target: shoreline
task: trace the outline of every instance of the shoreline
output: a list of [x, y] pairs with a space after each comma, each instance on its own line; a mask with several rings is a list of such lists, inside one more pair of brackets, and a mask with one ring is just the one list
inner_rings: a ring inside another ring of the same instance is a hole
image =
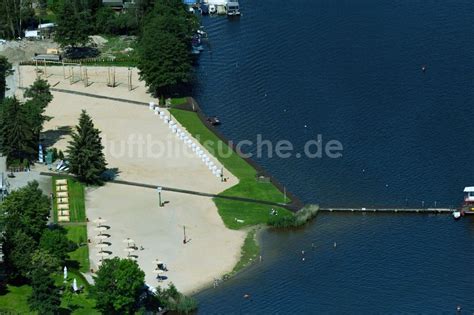
[[[159, 120], [144, 106], [151, 96], [143, 91], [143, 82], [139, 81], [139, 90], [125, 91], [125, 86], [119, 86], [113, 89], [102, 86], [103, 82], [96, 82], [90, 87], [84, 87], [79, 83], [70, 85], [63, 80], [61, 69], [49, 69], [48, 81], [55, 86], [52, 91], [55, 97], [48, 110], [48, 114], [54, 117], [45, 127], [45, 131], [58, 130], [59, 127], [75, 125], [75, 116], [81, 107], [91, 112], [97, 127], [103, 131], [104, 135], [113, 134], [115, 138], [120, 139], [126, 134], [117, 133], [116, 126], [123, 123], [123, 129], [132, 128], [130, 132], [157, 132], [156, 128], [160, 127]], [[161, 242], [173, 244], [182, 232], [182, 228], [173, 227], [177, 223], [186, 224], [193, 236], [198, 237], [185, 248], [193, 248], [194, 254], [188, 253], [184, 255], [203, 255], [207, 262], [202, 265], [213, 278], [221, 278], [231, 273], [241, 261], [243, 242], [249, 232], [247, 228], [233, 229], [225, 226], [216, 201], [202, 196], [175, 196], [176, 192], [165, 192], [172, 197], [173, 209], [181, 211], [173, 215], [173, 211], [156, 209], [146, 215], [156, 212], [164, 212], [156, 222], [163, 229], [174, 228], [160, 234]], [[129, 236], [144, 244], [146, 249], [152, 250], [151, 254], [139, 253], [148, 264], [153, 260], [152, 253], [156, 253], [174, 269], [170, 274], [170, 278], [183, 293], [194, 295], [212, 286], [212, 280], [202, 275], [191, 275], [189, 266], [186, 266], [186, 261], [195, 261], [197, 256], [190, 256], [186, 258], [175, 248], [167, 246], [152, 251], [154, 245], [148, 241], [146, 236], [138, 236], [143, 228], [157, 230], [154, 226], [147, 227], [151, 220], [142, 221], [134, 228], [128, 224], [124, 226], [121, 222], [128, 222], [124, 214], [135, 208], [152, 208], [157, 206], [154, 200], [155, 192], [149, 189], [124, 187], [118, 188], [105, 185], [87, 193], [87, 216], [91, 222], [98, 217], [102, 216], [108, 219], [112, 227], [111, 234], [119, 228], [119, 236], [113, 243], [120, 244], [122, 239]], [[148, 164], [143, 164], [131, 167], [136, 171], [129, 172], [131, 164], [126, 164], [121, 160], [107, 158], [111, 167], [117, 167], [122, 172], [118, 178], [147, 184], [157, 182], [151, 178], [162, 178], [165, 173], [173, 173], [173, 167], [165, 166], [171, 163], [179, 163], [168, 158], [157, 164], [155, 160]], [[159, 181], [163, 186], [180, 187], [191, 190], [205, 183], [202, 190], [219, 194], [237, 185], [239, 181], [235, 178], [226, 183], [216, 183], [216, 179], [193, 181], [184, 181], [172, 174], [170, 178]], [[17, 94], [35, 78], [31, 75], [35, 67], [21, 66], [22, 83], [17, 90]], [[206, 123], [205, 117], [199, 108], [198, 115], [203, 126], [220, 139], [228, 144], [228, 140], [213, 127]], [[270, 176], [267, 172], [256, 163], [239, 155], [240, 158], [258, 173]], [[126, 196], [131, 191], [136, 191], [135, 202], [127, 204], [120, 201], [121, 196]], [[65, 147], [67, 135], [61, 135], [51, 144], [61, 149]], [[195, 165], [188, 173], [207, 172], [199, 160], [190, 164]], [[196, 208], [195, 203], [201, 204], [201, 214], [193, 210], [193, 219], [189, 219], [189, 213], [181, 212], [189, 207]], [[291, 192], [286, 193], [292, 201], [290, 205], [292, 211], [296, 211], [299, 200]], [[89, 256], [93, 267], [95, 259], [95, 246], [91, 244]], [[281, 192], [283, 186], [271, 176], [271, 184]], [[185, 158], [178, 168], [189, 168], [189, 158]], [[201, 243], [205, 233], [211, 234], [210, 243]], [[160, 165], [162, 170], [156, 169], [157, 177], [150, 176], [150, 171]], [[231, 237], [227, 240], [214, 237], [223, 233]], [[88, 223], [89, 238], [94, 239], [92, 229]], [[142, 261], [141, 265], [147, 275], [149, 267]], [[220, 251], [211, 243], [221, 242]], [[162, 220], [176, 222], [171, 227]], [[121, 253], [121, 249], [114, 246], [114, 253]], [[160, 134], [170, 137], [167, 129]], [[246, 202], [233, 201], [244, 207]], [[100, 72], [101, 68], [97, 68], [89, 73]], [[73, 94], [61, 93], [62, 88]], [[120, 121], [116, 121], [116, 117], [124, 114]], [[99, 100], [89, 97], [99, 95]], [[202, 226], [196, 225], [197, 221], [202, 221]], [[198, 176], [192, 176], [198, 179], [205, 174]], [[192, 104], [197, 105], [195, 101], [191, 99]], [[120, 190], [119, 194], [111, 193]], [[199, 281], [189, 281], [194, 278]], [[230, 175], [234, 172], [226, 171]], [[232, 246], [228, 243], [232, 239]], [[150, 280], [146, 282], [154, 285]], [[174, 116], [173, 120], [179, 122]], [[134, 117], [132, 121], [127, 119]]]

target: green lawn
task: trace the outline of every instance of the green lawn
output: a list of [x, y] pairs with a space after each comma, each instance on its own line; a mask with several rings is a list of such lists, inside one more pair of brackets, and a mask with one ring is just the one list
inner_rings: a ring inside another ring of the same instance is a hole
[[78, 264], [77, 268], [82, 272], [88, 272], [90, 268], [89, 259], [89, 255], [87, 243], [87, 229], [85, 225], [81, 226], [74, 226], [64, 226], [67, 231], [67, 235], [68, 239], [77, 244], [78, 248], [74, 251], [68, 254], [70, 259]]
[[27, 299], [31, 292], [31, 287], [27, 285], [17, 286], [8, 285], [6, 294], [0, 293], [0, 314], [35, 314], [30, 311], [27, 303]]
[[185, 104], [187, 101], [186, 97], [182, 97], [178, 98], [173, 98], [171, 99], [171, 103], [172, 107], [174, 105], [178, 105]]
[[260, 250], [255, 238], [256, 236], [256, 231], [252, 229], [247, 235], [241, 250], [241, 258], [232, 271], [233, 274], [241, 270], [251, 263], [256, 260]]
[[[69, 206], [70, 214], [70, 218], [71, 222], [86, 222], [85, 204], [85, 200], [84, 185], [78, 181], [70, 177], [58, 176], [52, 176], [53, 192], [56, 192], [56, 185], [55, 183], [57, 179], [61, 179], [66, 178], [68, 181]], [[53, 205], [54, 220], [57, 222], [57, 204], [56, 199]]]
[[81, 274], [75, 270], [68, 270], [68, 276], [65, 284], [64, 281], [63, 272], [55, 276], [55, 281], [57, 286], [64, 286], [65, 290], [70, 290], [72, 288], [73, 280], [76, 279], [78, 287], [84, 286], [84, 290], [80, 293], [75, 294], [70, 291], [62, 295], [61, 305], [62, 313], [83, 314], [85, 315], [90, 314], [100, 314], [95, 308], [96, 303], [94, 299], [90, 295], [90, 286]]
[[[243, 197], [276, 202], [283, 202], [284, 198], [282, 193], [271, 183], [264, 183], [256, 181], [256, 170], [238, 155], [234, 152], [201, 122], [197, 114], [193, 112], [175, 109], [171, 109], [170, 112], [201, 144], [223, 164], [226, 169], [239, 179], [239, 184], [232, 187], [221, 193], [222, 195]], [[266, 223], [270, 216], [269, 212], [271, 207], [266, 205], [215, 198], [214, 201], [218, 208], [219, 213], [223, 220], [226, 226], [232, 229], [236, 229], [257, 224]], [[283, 208], [273, 207], [278, 210], [280, 216], [289, 216], [293, 213]], [[244, 223], [238, 223], [235, 219], [244, 220]]]

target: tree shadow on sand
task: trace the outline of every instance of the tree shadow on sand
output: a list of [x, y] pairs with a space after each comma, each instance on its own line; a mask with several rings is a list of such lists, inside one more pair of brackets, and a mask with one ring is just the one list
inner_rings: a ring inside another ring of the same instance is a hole
[[45, 147], [50, 147], [66, 136], [70, 134], [72, 130], [70, 126], [62, 126], [55, 129], [52, 129], [42, 132], [42, 142]]

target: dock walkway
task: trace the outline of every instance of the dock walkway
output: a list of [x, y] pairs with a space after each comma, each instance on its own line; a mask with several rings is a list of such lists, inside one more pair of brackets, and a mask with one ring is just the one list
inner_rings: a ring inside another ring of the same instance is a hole
[[336, 208], [322, 207], [318, 210], [328, 212], [369, 212], [382, 213], [380, 212], [387, 213], [444, 213], [448, 214], [453, 212], [456, 209], [444, 208]]

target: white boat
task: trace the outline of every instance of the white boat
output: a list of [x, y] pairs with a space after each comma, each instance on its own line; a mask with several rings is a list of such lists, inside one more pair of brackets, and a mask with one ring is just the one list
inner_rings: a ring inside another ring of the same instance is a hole
[[453, 218], [457, 220], [458, 219], [459, 219], [462, 215], [460, 211], [454, 211], [452, 215], [453, 215]]
[[209, 7], [209, 12], [210, 14], [214, 14], [217, 13], [217, 8], [214, 4], [210, 4]]
[[226, 12], [228, 16], [240, 16], [239, 2], [228, 2], [226, 5]]

